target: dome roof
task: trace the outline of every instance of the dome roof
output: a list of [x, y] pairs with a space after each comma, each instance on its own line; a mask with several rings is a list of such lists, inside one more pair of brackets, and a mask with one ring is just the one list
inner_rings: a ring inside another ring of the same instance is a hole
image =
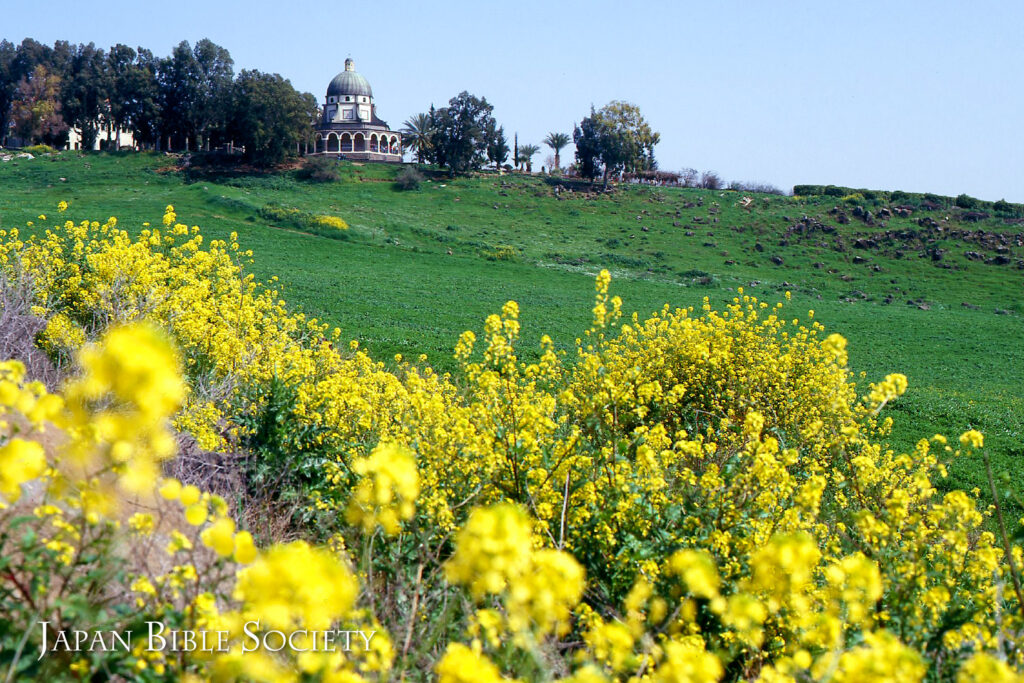
[[373, 97], [372, 89], [369, 83], [362, 75], [355, 71], [353, 60], [350, 58], [345, 60], [345, 70], [334, 77], [330, 83], [327, 90], [327, 96], [352, 95], [368, 96]]

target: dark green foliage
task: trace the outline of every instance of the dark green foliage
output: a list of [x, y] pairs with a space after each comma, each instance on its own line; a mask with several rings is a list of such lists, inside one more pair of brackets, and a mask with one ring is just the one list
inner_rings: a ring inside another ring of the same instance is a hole
[[966, 209], [974, 209], [978, 208], [978, 200], [966, 194], [959, 194], [955, 200], [955, 207]]
[[321, 479], [326, 456], [316, 445], [316, 437], [323, 430], [296, 417], [296, 389], [275, 376], [265, 385], [250, 388], [239, 398], [238, 407], [232, 421], [240, 426], [246, 453], [250, 454], [245, 460], [246, 494], [254, 499], [287, 502], [304, 499], [314, 483]]
[[493, 118], [488, 122], [486, 134], [487, 146], [487, 155], [488, 161], [498, 167], [504, 164], [509, 155], [510, 151], [504, 131], [502, 127], [497, 127], [496, 123]]
[[601, 170], [601, 124], [592, 105], [590, 116], [586, 117], [574, 128], [573, 139], [576, 148], [575, 155], [579, 173], [584, 178], [593, 179], [597, 177]]
[[433, 146], [432, 141], [432, 127], [431, 116], [426, 113], [419, 113], [407, 119], [402, 128], [403, 144], [406, 150], [414, 151], [418, 162], [422, 164], [432, 157]]
[[400, 171], [396, 177], [395, 182], [396, 189], [404, 191], [418, 190], [424, 179], [423, 175], [413, 167], [407, 166]]
[[992, 210], [1002, 218], [1019, 218], [1024, 217], [1024, 204], [1016, 204], [1008, 202], [1004, 199], [992, 203]]
[[340, 180], [339, 164], [337, 160], [332, 158], [319, 156], [312, 156], [305, 159], [302, 167], [295, 173], [298, 179], [316, 183], [333, 182]]
[[594, 179], [599, 171], [603, 171], [606, 186], [610, 176], [621, 171], [636, 172], [656, 169], [653, 149], [660, 139], [660, 134], [651, 129], [636, 106], [622, 101], [613, 101], [597, 112], [591, 106], [591, 113], [574, 129], [573, 140], [576, 145], [576, 159], [582, 176]]
[[83, 148], [91, 149], [99, 133], [100, 117], [105, 113], [107, 100], [111, 93], [111, 80], [104, 53], [90, 43], [86, 45], [79, 45], [72, 54], [70, 68], [62, 80], [62, 91], [61, 95], [62, 113], [66, 124], [80, 129]]
[[17, 53], [16, 47], [4, 38], [0, 43], [0, 146], [4, 145], [10, 119], [11, 108], [13, 103], [19, 77], [15, 79], [15, 60]]
[[488, 130], [493, 129], [492, 107], [485, 98], [479, 98], [464, 91], [449, 101], [449, 106], [436, 110], [432, 108], [430, 114], [432, 161], [448, 169], [451, 175], [463, 174], [481, 167], [485, 161], [488, 141]]
[[307, 99], [293, 88], [290, 82], [277, 74], [267, 74], [257, 71], [242, 70], [234, 84], [231, 105], [231, 117], [228, 129], [233, 140], [244, 146], [246, 159], [259, 165], [267, 166], [282, 162], [287, 156], [297, 154], [301, 144], [306, 141], [315, 113]]

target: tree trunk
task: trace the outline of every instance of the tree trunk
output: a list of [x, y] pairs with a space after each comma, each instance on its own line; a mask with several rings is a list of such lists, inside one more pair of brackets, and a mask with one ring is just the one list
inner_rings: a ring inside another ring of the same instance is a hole
[[560, 169], [560, 155], [558, 150], [555, 150], [554, 161], [554, 168], [556, 169]]

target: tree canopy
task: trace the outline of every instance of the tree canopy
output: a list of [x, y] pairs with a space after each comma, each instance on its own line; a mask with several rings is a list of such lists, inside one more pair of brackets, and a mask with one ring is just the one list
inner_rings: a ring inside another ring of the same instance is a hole
[[496, 131], [492, 114], [493, 108], [485, 98], [479, 98], [464, 91], [449, 101], [449, 106], [439, 109], [431, 108], [429, 115], [430, 119], [432, 150], [432, 161], [449, 169], [452, 174], [463, 173], [480, 168], [487, 161], [488, 135], [489, 131]]
[[[250, 72], [235, 79], [232, 58], [228, 50], [204, 38], [193, 46], [182, 40], [167, 57], [159, 58], [146, 48], [118, 44], [105, 51], [91, 43], [78, 45], [58, 40], [52, 47], [27, 38], [19, 45], [0, 40], [0, 145], [13, 133], [22, 144], [41, 142], [58, 146], [65, 144], [69, 125], [81, 132], [83, 148], [92, 148], [99, 132], [105, 129], [113, 133], [114, 145], [120, 145], [120, 130], [131, 130], [136, 146], [185, 151], [206, 149], [233, 141], [245, 146], [252, 161], [269, 163], [295, 151], [297, 145], [309, 142], [318, 105], [314, 95], [297, 93], [288, 81], [279, 76]], [[240, 121], [255, 122], [254, 111], [262, 112], [265, 119], [257, 125], [242, 127]], [[263, 137], [268, 134], [281, 134], [280, 141], [269, 142]]]
[[554, 170], [560, 168], [560, 151], [569, 144], [571, 140], [568, 134], [557, 132], [551, 132], [544, 138], [543, 143], [553, 150], [554, 154]]
[[654, 131], [642, 116], [637, 106], [623, 101], [614, 101], [597, 111], [591, 106], [591, 113], [574, 128], [573, 140], [576, 145], [576, 159], [582, 176], [594, 178], [602, 172], [606, 185], [610, 175], [623, 171], [636, 172], [656, 169], [654, 146], [660, 141], [660, 134]]
[[262, 164], [279, 163], [302, 143], [308, 141], [308, 136], [318, 112], [317, 101], [296, 91], [288, 80], [277, 74], [268, 74], [253, 70], [243, 70], [234, 82], [229, 106], [232, 113], [229, 128], [233, 138], [244, 145], [247, 160]]

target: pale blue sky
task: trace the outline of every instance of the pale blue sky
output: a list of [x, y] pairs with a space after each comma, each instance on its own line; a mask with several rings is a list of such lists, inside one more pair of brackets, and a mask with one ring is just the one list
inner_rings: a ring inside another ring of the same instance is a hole
[[[326, 86], [350, 54], [373, 87], [380, 115], [394, 127], [431, 104], [442, 105], [462, 89], [488, 98], [509, 135], [518, 130], [520, 141], [538, 143], [548, 131], [567, 131], [590, 109], [618, 98], [636, 103], [663, 138], [655, 153], [663, 169], [713, 169], [727, 179], [769, 182], [788, 190], [797, 182], [957, 194], [1024, 202], [1024, 39], [1024, 2], [915, 2], [602, 2], [368, 2], [251, 0], [245, 3], [184, 0], [156, 3], [116, 0], [90, 4], [60, 0], [39, 3], [0, 1], [0, 37], [19, 43], [27, 35], [48, 44], [59, 38], [106, 47], [121, 42], [166, 55], [177, 42], [207, 37], [230, 50], [237, 67], [278, 72], [322, 100]], [[539, 167], [549, 150], [534, 159]]]

